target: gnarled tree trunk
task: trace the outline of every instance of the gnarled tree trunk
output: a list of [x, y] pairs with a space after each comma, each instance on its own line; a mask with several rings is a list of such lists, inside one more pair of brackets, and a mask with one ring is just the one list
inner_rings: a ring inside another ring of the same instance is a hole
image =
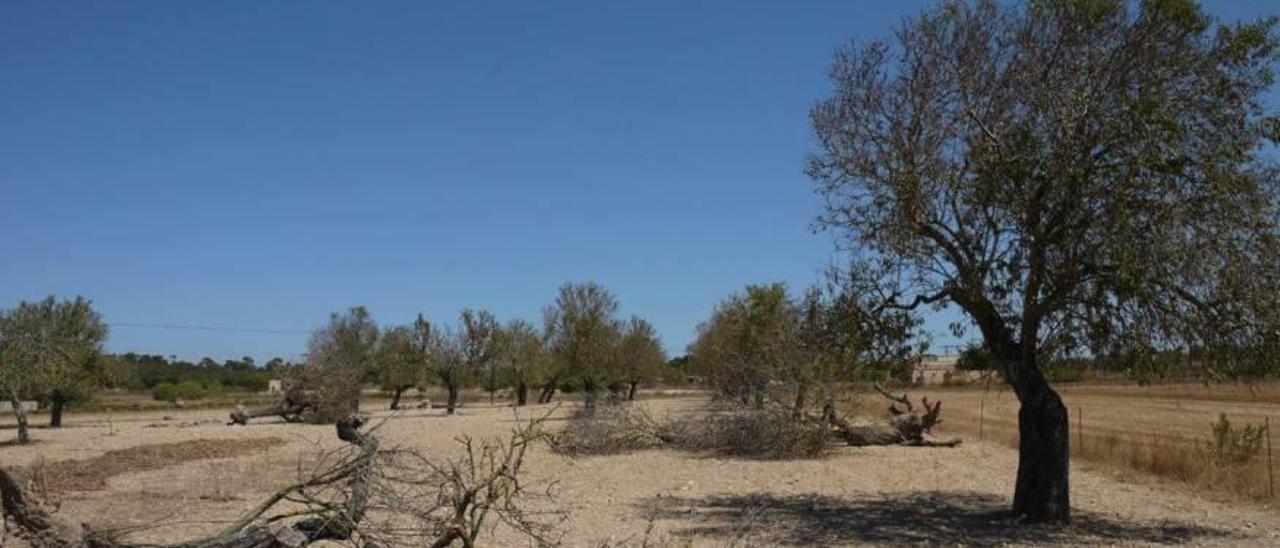
[[797, 417], [801, 416], [803, 414], [807, 404], [808, 383], [801, 382], [797, 386], [793, 407], [793, 415]]
[[392, 400], [390, 404], [390, 410], [398, 410], [401, 398], [403, 393], [408, 387], [396, 387], [393, 392], [393, 396]]
[[18, 443], [23, 444], [30, 443], [28, 419], [26, 410], [22, 405], [21, 401], [16, 395], [10, 394], [9, 400], [13, 408], [17, 425]]
[[50, 428], [60, 428], [62, 425], [62, 418], [67, 399], [61, 391], [54, 391], [51, 396], [50, 401]]
[[540, 393], [538, 400], [538, 404], [545, 404], [550, 403], [555, 394], [558, 381], [558, 377], [553, 377], [549, 379], [544, 384], [541, 394]]
[[1019, 440], [1019, 461], [1013, 506], [1013, 514], [1030, 522], [1068, 522], [1070, 517], [1069, 472], [1069, 427], [1067, 410], [1060, 397], [1048, 384], [1037, 369], [1025, 373], [1034, 375], [1018, 393], [1021, 405], [1018, 416]]
[[447, 387], [447, 414], [451, 415], [455, 414], [455, 410], [459, 399], [459, 390], [457, 382], [450, 382]]
[[526, 406], [529, 392], [529, 386], [523, 379], [517, 382], [516, 393], [516, 406]]

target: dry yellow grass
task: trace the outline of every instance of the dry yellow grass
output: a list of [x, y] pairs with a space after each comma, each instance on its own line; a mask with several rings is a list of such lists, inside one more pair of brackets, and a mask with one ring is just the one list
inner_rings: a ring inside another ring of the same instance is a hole
[[[1123, 477], [1155, 477], [1182, 482], [1213, 498], [1269, 499], [1270, 493], [1266, 451], [1246, 463], [1226, 466], [1215, 463], [1208, 448], [1212, 423], [1224, 412], [1234, 425], [1261, 425], [1269, 416], [1271, 424], [1280, 424], [1280, 384], [1248, 386], [1240, 385], [1213, 386], [1193, 385], [1146, 386], [1122, 385], [1072, 385], [1059, 390], [1070, 412], [1071, 453], [1075, 461]], [[1017, 400], [1007, 388], [993, 384], [989, 391], [981, 387], [916, 389], [909, 392], [914, 400], [924, 396], [944, 401], [943, 423], [938, 433], [944, 436], [957, 434], [1017, 447]], [[862, 412], [884, 412], [882, 399], [865, 396], [859, 403]]]

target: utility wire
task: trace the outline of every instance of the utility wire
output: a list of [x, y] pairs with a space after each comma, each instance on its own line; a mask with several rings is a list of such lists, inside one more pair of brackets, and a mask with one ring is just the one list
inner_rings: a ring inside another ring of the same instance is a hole
[[107, 325], [114, 327], [183, 330], [215, 331], [224, 332], [261, 333], [280, 334], [306, 334], [310, 331], [263, 328], [239, 327], [188, 325], [165, 323], [145, 323], [123, 322], [114, 322]]

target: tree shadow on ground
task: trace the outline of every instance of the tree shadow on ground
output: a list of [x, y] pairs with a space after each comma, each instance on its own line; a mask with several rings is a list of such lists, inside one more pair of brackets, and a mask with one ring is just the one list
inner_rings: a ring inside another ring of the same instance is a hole
[[1234, 532], [1178, 522], [1135, 522], [1078, 510], [1073, 512], [1073, 522], [1068, 526], [1018, 525], [1010, 520], [1006, 499], [976, 492], [937, 492], [848, 499], [816, 495], [779, 496], [766, 494], [717, 496], [700, 499], [665, 497], [650, 498], [643, 506], [655, 519], [693, 522], [693, 526], [672, 528], [674, 536], [722, 539], [733, 544], [814, 545], [879, 543], [941, 545], [1000, 545], [1010, 543], [1051, 544], [1130, 544], [1137, 543], [1182, 544], [1200, 539], [1238, 537]]

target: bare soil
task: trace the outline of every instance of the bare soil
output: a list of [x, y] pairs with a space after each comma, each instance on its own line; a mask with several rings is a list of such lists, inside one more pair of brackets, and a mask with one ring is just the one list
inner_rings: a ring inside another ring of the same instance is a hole
[[[565, 545], [700, 546], [969, 544], [973, 545], [1119, 545], [1280, 546], [1280, 512], [1259, 503], [1210, 501], [1184, 486], [1154, 481], [1119, 481], [1113, 476], [1076, 465], [1071, 478], [1076, 521], [1069, 527], [1023, 527], [1004, 518], [1013, 488], [1017, 454], [1001, 443], [980, 443], [970, 437], [960, 448], [837, 447], [828, 458], [779, 462], [722, 458], [663, 449], [620, 455], [569, 459], [537, 446], [526, 459], [528, 485], [551, 490], [570, 518], [563, 524]], [[71, 415], [66, 428], [34, 430], [38, 445], [0, 447], [0, 465], [8, 466], [102, 457], [112, 451], [164, 444], [214, 443], [256, 448], [250, 452], [165, 461], [166, 466], [130, 470], [105, 477], [106, 490], [68, 490], [62, 497], [62, 511], [101, 527], [144, 528], [131, 536], [138, 541], [173, 542], [211, 533], [270, 493], [293, 481], [321, 451], [339, 446], [331, 427], [272, 423], [230, 428], [221, 424], [225, 410], [167, 411], [173, 420], [163, 421], [161, 412], [141, 412], [107, 422], [104, 414]], [[469, 404], [451, 418], [440, 409], [407, 411], [393, 417], [380, 430], [385, 446], [416, 447], [441, 456], [458, 454], [457, 436], [500, 437], [511, 431], [518, 414], [509, 407]], [[686, 397], [646, 401], [655, 414], [696, 414], [704, 400]], [[511, 532], [499, 527], [487, 545], [527, 545]], [[518, 410], [521, 419], [551, 409], [545, 405]], [[573, 404], [566, 404], [555, 413], [564, 415]], [[168, 422], [179, 426], [152, 428]]]

